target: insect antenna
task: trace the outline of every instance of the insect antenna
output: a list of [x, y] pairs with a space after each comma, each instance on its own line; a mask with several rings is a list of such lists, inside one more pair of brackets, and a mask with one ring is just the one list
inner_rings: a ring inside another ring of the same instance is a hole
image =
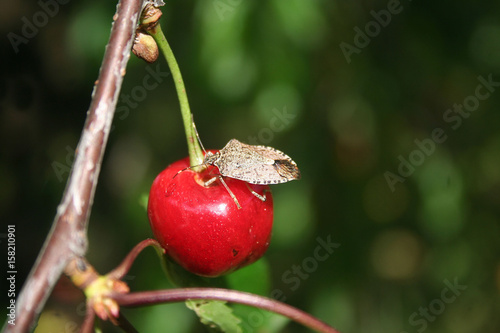
[[[207, 153], [202, 143], [198, 132], [196, 126], [194, 122], [194, 117], [192, 113], [191, 116], [192, 124], [194, 131], [194, 132], [200, 145], [202, 149], [206, 156]], [[174, 178], [179, 174], [189, 169], [204, 165], [206, 164], [204, 163], [201, 164], [187, 167], [177, 172], [173, 177]]]
[[179, 174], [189, 169], [191, 169], [195, 167], [203, 165], [204, 164], [199, 164], [201, 165], [191, 166], [187, 167], [177, 172], [172, 178], [172, 179], [176, 177]]
[[199, 143], [200, 143], [202, 149], [206, 156], [206, 154], [207, 153], [202, 143], [198, 132], [195, 124], [194, 121], [193, 115], [191, 115], [192, 119], [192, 124], [194, 131]]
[[[213, 178], [204, 184], [207, 186], [213, 182], [214, 180], [219, 179], [237, 206], [238, 209], [241, 209], [241, 206], [238, 201], [235, 195], [226, 183], [221, 175], [217, 175], [219, 176]], [[194, 122], [194, 118], [193, 114], [191, 114], [192, 124], [193, 129], [199, 143], [206, 157], [207, 152], [205, 149], [201, 140], [195, 124]], [[177, 172], [174, 176], [173, 178], [182, 172], [195, 167], [203, 165], [205, 165], [208, 163], [204, 163], [195, 166], [191, 166]]]

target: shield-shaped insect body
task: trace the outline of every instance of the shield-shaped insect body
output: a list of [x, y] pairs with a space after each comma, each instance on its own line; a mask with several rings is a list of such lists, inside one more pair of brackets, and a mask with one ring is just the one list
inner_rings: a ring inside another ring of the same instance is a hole
[[203, 163], [216, 166], [222, 176], [238, 179], [253, 184], [275, 184], [287, 182], [293, 180], [300, 179], [300, 172], [296, 164], [289, 156], [278, 150], [271, 147], [256, 145], [250, 145], [242, 143], [236, 139], [232, 139], [218, 152], [214, 154], [207, 152]]
[[[209, 186], [218, 178], [233, 199], [238, 208], [242, 208], [234, 194], [224, 181], [223, 177], [228, 177], [244, 181], [248, 183], [263, 185], [276, 184], [287, 182], [293, 180], [300, 179], [301, 175], [296, 163], [287, 155], [280, 151], [271, 147], [245, 144], [235, 139], [230, 140], [225, 147], [216, 153], [207, 152], [204, 148], [197, 131], [193, 121], [193, 129], [205, 154], [202, 165], [212, 165], [218, 168], [220, 174], [207, 181], [204, 185]], [[248, 187], [252, 194], [264, 202], [266, 198], [265, 193], [261, 195], [254, 191]]]

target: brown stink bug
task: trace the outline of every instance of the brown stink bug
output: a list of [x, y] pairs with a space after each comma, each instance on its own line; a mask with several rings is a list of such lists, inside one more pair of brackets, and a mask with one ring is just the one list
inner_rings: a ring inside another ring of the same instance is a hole
[[[235, 139], [230, 140], [225, 147], [216, 153], [206, 152], [200, 139], [194, 123], [192, 123], [199, 142], [205, 152], [205, 156], [202, 165], [212, 165], [218, 168], [220, 174], [207, 181], [204, 185], [208, 186], [218, 179], [221, 181], [239, 208], [241, 207], [236, 197], [226, 184], [222, 177], [228, 177], [244, 181], [248, 183], [264, 185], [284, 183], [293, 180], [300, 179], [301, 175], [296, 163], [287, 155], [280, 151], [274, 148], [266, 146], [245, 144]], [[252, 190], [248, 187], [253, 194], [262, 201], [266, 200], [265, 194], [261, 195]]]
[[295, 162], [289, 156], [278, 150], [271, 147], [245, 144], [233, 138], [218, 152], [214, 154], [210, 152], [206, 153], [203, 164], [209, 164], [218, 167], [219, 171], [222, 176], [238, 179], [254, 184], [275, 184], [282, 183], [301, 178], [300, 172]]

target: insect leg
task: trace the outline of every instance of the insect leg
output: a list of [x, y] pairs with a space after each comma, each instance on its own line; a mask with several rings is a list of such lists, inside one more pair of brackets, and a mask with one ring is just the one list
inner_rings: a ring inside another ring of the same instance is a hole
[[264, 202], [266, 201], [266, 197], [265, 192], [267, 192], [267, 189], [264, 190], [263, 195], [258, 194], [258, 193], [251, 189], [249, 185], [247, 184], [249, 183], [245, 183], [250, 192], [259, 199]]
[[205, 182], [204, 185], [206, 187], [210, 186], [213, 182], [217, 180], [218, 177], [221, 177], [219, 176], [214, 176], [214, 177]]
[[[219, 178], [221, 182], [228, 192], [234, 201], [238, 208], [239, 209], [241, 209], [241, 207], [236, 197], [232, 191], [230, 189], [226, 183], [223, 179], [222, 176], [218, 175], [219, 176], [215, 176], [204, 183], [204, 186], [208, 186], [210, 185]], [[255, 195], [260, 196], [259, 194], [255, 193]], [[264, 195], [264, 199], [265, 201], [265, 197]]]
[[[233, 199], [239, 210], [241, 207], [236, 197], [232, 191], [230, 189], [226, 183], [223, 179], [220, 175], [218, 176], [221, 182], [224, 186], [230, 195]], [[216, 178], [218, 177], [213, 177]]]

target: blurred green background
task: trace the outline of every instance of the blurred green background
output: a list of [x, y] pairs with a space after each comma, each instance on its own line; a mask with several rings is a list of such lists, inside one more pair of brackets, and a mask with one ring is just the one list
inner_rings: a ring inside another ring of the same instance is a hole
[[[500, 82], [500, 3], [496, 1], [376, 1], [238, 0], [190, 1], [167, 1], [161, 23], [181, 67], [198, 129], [206, 148], [222, 148], [230, 138], [272, 146], [289, 154], [301, 168], [303, 180], [273, 187], [275, 206], [275, 223], [271, 245], [264, 259], [231, 277], [235, 287], [269, 296], [275, 288], [282, 291], [287, 303], [307, 311], [344, 332], [498, 332], [500, 328], [499, 310], [500, 272], [500, 125], [498, 84], [484, 85], [484, 80]], [[24, 0], [0, 4], [1, 61], [1, 122], [0, 209], [4, 236], [7, 224], [16, 224], [18, 287], [27, 275], [47, 234], [66, 182], [106, 44], [116, 3], [112, 1], [73, 1], [56, 7], [30, 36], [14, 47], [9, 39], [30, 32], [24, 26], [48, 11], [39, 3]], [[113, 268], [137, 242], [152, 236], [143, 204], [153, 179], [166, 165], [188, 155], [174, 86], [163, 58], [151, 66], [131, 56], [103, 165], [89, 227], [89, 259], [102, 274]], [[127, 316], [141, 332], [197, 332], [203, 330], [193, 313], [181, 304], [126, 310]], [[42, 317], [54, 332], [75, 332], [77, 323], [83, 319], [82, 299], [60, 287]], [[133, 290], [170, 288], [151, 249], [139, 258], [126, 279]], [[306, 329], [254, 310], [238, 307], [248, 331], [302, 332]], [[324, 261], [313, 260], [318, 238], [340, 244]], [[161, 72], [152, 88], [143, 84], [150, 72]], [[441, 142], [431, 143], [434, 131], [441, 129]]]

